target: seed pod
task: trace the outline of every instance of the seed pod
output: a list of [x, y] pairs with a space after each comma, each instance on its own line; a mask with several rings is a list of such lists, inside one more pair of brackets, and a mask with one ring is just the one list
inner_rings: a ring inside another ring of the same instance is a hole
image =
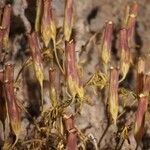
[[75, 44], [73, 40], [69, 41], [71, 42], [66, 42], [65, 48], [66, 56], [65, 64], [66, 68], [66, 74], [67, 86], [70, 93], [73, 97], [74, 99], [76, 95], [77, 93], [79, 97], [82, 98], [84, 97], [84, 90], [82, 86], [81, 85], [79, 75], [77, 69], [77, 67], [75, 55]]
[[148, 101], [148, 97], [142, 94], [140, 94], [138, 104], [138, 108], [136, 113], [135, 128], [134, 130], [135, 138], [137, 142], [138, 143], [141, 139], [144, 133], [145, 116], [145, 114], [147, 110]]
[[38, 34], [40, 30], [40, 24], [42, 9], [42, 0], [36, 0], [36, 13], [35, 26], [35, 30]]
[[122, 76], [122, 80], [121, 78], [120, 82], [124, 80], [128, 72], [130, 67], [131, 57], [130, 51], [128, 46], [127, 35], [127, 31], [126, 29], [122, 29], [120, 32], [120, 46], [121, 54], [120, 58], [121, 56], [120, 61], [120, 69]]
[[143, 92], [144, 85], [145, 75], [144, 76], [145, 72], [145, 59], [141, 57], [138, 59], [137, 74], [137, 95], [138, 95]]
[[128, 39], [129, 47], [132, 47], [134, 43], [134, 34], [136, 19], [138, 12], [138, 5], [135, 1], [131, 6], [127, 5], [125, 15], [124, 23], [123, 27], [127, 29], [128, 33]]
[[53, 19], [52, 16], [51, 0], [43, 0], [43, 13], [41, 23], [41, 32], [43, 40], [44, 43], [46, 47], [47, 47], [51, 39], [53, 39], [54, 40], [56, 36], [56, 27]]
[[133, 42], [134, 38], [134, 33], [135, 29], [136, 17], [134, 14], [130, 14], [129, 18], [128, 19], [127, 27], [126, 27], [128, 32], [127, 36], [128, 34], [128, 39], [129, 47], [131, 47], [131, 45], [132, 45], [134, 41]]
[[58, 104], [58, 94], [56, 88], [56, 69], [52, 68], [50, 68], [49, 73], [49, 78], [50, 92], [50, 96], [51, 102], [53, 107], [56, 107]]
[[42, 106], [43, 108], [43, 85], [44, 75], [42, 60], [41, 49], [37, 33], [35, 32], [30, 33], [32, 34], [27, 34], [29, 45], [31, 50], [33, 63], [34, 67], [35, 74], [37, 79], [39, 83], [41, 88], [41, 92]]
[[74, 11], [73, 7], [74, 3], [74, 0], [66, 0], [65, 11], [64, 26], [64, 33], [65, 39], [66, 41], [70, 41], [71, 36], [72, 32], [73, 25], [74, 21]]
[[21, 125], [21, 121], [19, 109], [17, 105], [14, 91], [14, 65], [10, 64], [7, 64], [5, 68], [5, 82], [4, 84], [5, 98], [7, 106], [8, 113], [11, 127], [12, 130], [16, 136], [16, 138], [17, 140], [20, 133]]
[[77, 150], [77, 136], [76, 129], [74, 125], [74, 120], [73, 115], [64, 115], [65, 126], [67, 131], [68, 131], [67, 142], [67, 150]]
[[115, 124], [116, 124], [118, 113], [119, 108], [118, 97], [118, 83], [119, 83], [118, 81], [119, 77], [119, 73], [117, 68], [115, 68], [111, 67], [110, 70], [110, 77], [109, 92], [109, 103], [110, 113], [112, 117], [112, 120], [113, 118]]
[[103, 35], [101, 49], [101, 53], [102, 61], [106, 64], [108, 64], [110, 62], [111, 58], [111, 52], [112, 38], [113, 27], [113, 23], [110, 21], [106, 23]]
[[10, 20], [11, 16], [12, 6], [9, 4], [5, 6], [3, 14], [2, 23], [2, 28], [5, 29], [6, 29], [3, 36], [3, 46], [4, 48], [8, 48], [9, 46], [9, 38], [10, 24]]

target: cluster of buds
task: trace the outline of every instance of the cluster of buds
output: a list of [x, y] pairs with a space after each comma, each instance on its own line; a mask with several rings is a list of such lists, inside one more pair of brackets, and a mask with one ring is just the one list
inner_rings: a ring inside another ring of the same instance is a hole
[[16, 101], [16, 97], [14, 91], [14, 65], [10, 64], [8, 64], [5, 66], [4, 79], [4, 88], [5, 102], [6, 100], [8, 114], [11, 127], [12, 130], [16, 136], [16, 138], [17, 140], [20, 133], [21, 125], [21, 121], [19, 109]]
[[74, 19], [74, 11], [73, 10], [74, 0], [66, 0], [65, 11], [64, 26], [64, 36], [66, 41], [70, 41], [71, 36], [72, 32], [73, 25]]
[[119, 108], [118, 95], [118, 85], [119, 81], [118, 83], [119, 77], [119, 72], [118, 68], [115, 68], [111, 67], [110, 70], [110, 77], [109, 92], [109, 110], [113, 120], [116, 125], [116, 123], [118, 115]]
[[65, 49], [66, 57], [65, 63], [66, 67], [66, 78], [68, 90], [72, 97], [75, 98], [76, 94], [77, 95], [81, 98], [85, 97], [84, 96], [84, 90], [80, 82], [79, 74], [77, 68], [77, 66], [75, 54], [75, 45], [74, 40], [72, 40], [68, 42], [66, 41]]
[[77, 150], [77, 133], [76, 129], [74, 125], [74, 119], [72, 114], [67, 115], [65, 114], [63, 118], [64, 118], [65, 126], [68, 133], [67, 140], [67, 150]]
[[121, 54], [120, 58], [121, 56], [120, 61], [120, 70], [122, 75], [122, 79], [120, 81], [124, 80], [129, 70], [131, 61], [131, 55], [130, 50], [128, 45], [127, 32], [127, 28], [126, 30], [125, 28], [121, 30], [120, 33], [120, 46]]
[[101, 50], [101, 56], [102, 60], [104, 63], [104, 64], [108, 65], [106, 64], [110, 63], [111, 59], [111, 51], [112, 39], [113, 25], [112, 21], [110, 21], [106, 23], [102, 39]]
[[35, 74], [38, 81], [40, 85], [41, 89], [42, 106], [43, 108], [43, 84], [44, 76], [43, 69], [42, 58], [41, 49], [37, 33], [35, 32], [31, 32], [33, 33], [27, 34], [29, 45], [31, 50], [33, 63], [34, 67]]

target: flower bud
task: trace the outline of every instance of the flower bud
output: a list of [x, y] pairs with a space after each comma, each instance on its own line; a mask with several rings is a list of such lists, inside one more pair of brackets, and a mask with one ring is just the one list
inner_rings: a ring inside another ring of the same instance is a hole
[[74, 19], [74, 17], [73, 14], [74, 16], [73, 12], [74, 14], [73, 9], [74, 1], [72, 0], [66, 0], [65, 11], [64, 26], [64, 33], [65, 39], [66, 41], [70, 41], [71, 36], [72, 32], [73, 25]]
[[110, 62], [111, 58], [111, 52], [112, 38], [113, 27], [113, 23], [110, 21], [108, 22], [107, 22], [104, 30], [102, 42], [101, 53], [102, 61], [106, 64], [108, 64]]
[[110, 70], [110, 76], [109, 91], [109, 103], [110, 113], [112, 117], [112, 120], [113, 118], [115, 125], [116, 123], [116, 122], [118, 114], [119, 107], [118, 98], [118, 85], [119, 81], [118, 83], [119, 77], [119, 72], [117, 68], [115, 68], [111, 67]]

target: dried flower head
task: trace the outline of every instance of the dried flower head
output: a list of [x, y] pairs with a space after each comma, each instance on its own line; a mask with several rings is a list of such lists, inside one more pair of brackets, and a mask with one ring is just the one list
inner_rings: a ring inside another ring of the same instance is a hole
[[74, 0], [66, 0], [65, 11], [64, 26], [64, 33], [65, 39], [66, 41], [70, 41], [71, 36], [72, 32], [73, 25], [74, 19], [74, 13], [73, 15], [74, 11], [73, 10]]
[[103, 35], [101, 49], [101, 53], [102, 61], [106, 64], [108, 64], [110, 62], [111, 58], [111, 51], [112, 39], [113, 25], [112, 21], [110, 21], [106, 23]]
[[119, 72], [118, 68], [115, 68], [111, 67], [110, 70], [110, 76], [109, 91], [109, 105], [110, 113], [115, 124], [116, 124], [118, 113], [119, 109], [118, 94], [118, 85], [119, 81], [118, 83], [119, 77]]

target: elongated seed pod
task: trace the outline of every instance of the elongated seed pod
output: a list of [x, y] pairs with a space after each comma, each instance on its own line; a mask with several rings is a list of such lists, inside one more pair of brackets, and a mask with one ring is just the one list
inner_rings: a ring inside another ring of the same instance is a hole
[[118, 96], [118, 85], [119, 81], [118, 83], [119, 76], [119, 72], [117, 68], [115, 68], [111, 67], [110, 70], [110, 76], [109, 91], [109, 103], [110, 113], [115, 124], [116, 124], [116, 122], [118, 114], [119, 107]]
[[74, 125], [74, 120], [73, 115], [66, 115], [64, 116], [65, 126], [68, 132], [67, 141], [67, 150], [77, 150], [77, 136], [76, 129]]
[[121, 52], [120, 61], [120, 70], [122, 75], [122, 79], [119, 81], [123, 81], [125, 78], [129, 70], [131, 61], [131, 57], [130, 50], [128, 46], [127, 34], [127, 30], [126, 29], [122, 29], [120, 32], [120, 48]]
[[66, 57], [65, 62], [66, 70], [66, 74], [67, 86], [70, 93], [73, 97], [74, 98], [77, 93], [79, 97], [83, 98], [84, 96], [84, 91], [82, 85], [81, 86], [79, 75], [77, 69], [77, 65], [75, 55], [75, 44], [73, 40], [69, 41], [71, 42], [66, 42], [65, 49]]
[[112, 39], [113, 25], [112, 21], [110, 21], [106, 23], [103, 35], [101, 49], [101, 53], [102, 61], [106, 64], [108, 64], [110, 62], [111, 58], [111, 51]]
[[74, 11], [73, 7], [74, 3], [74, 0], [66, 0], [65, 11], [64, 26], [64, 33], [65, 39], [66, 41], [70, 41], [71, 36], [72, 32], [73, 25], [74, 19]]
[[12, 6], [9, 4], [5, 6], [3, 14], [2, 23], [2, 28], [5, 29], [6, 29], [3, 36], [3, 46], [4, 48], [8, 48], [9, 46], [9, 37], [10, 25], [10, 21], [12, 9]]
[[147, 110], [148, 101], [148, 97], [142, 94], [140, 94], [138, 104], [138, 108], [136, 114], [135, 127], [134, 132], [135, 138], [137, 142], [138, 143], [141, 139], [144, 133], [145, 116], [145, 114]]
[[10, 64], [7, 64], [5, 67], [5, 79], [4, 88], [5, 96], [7, 107], [9, 117], [11, 128], [15, 135], [16, 135], [16, 139], [17, 139], [20, 133], [21, 125], [21, 121], [19, 109], [17, 105], [14, 91], [14, 65]]
[[30, 33], [32, 34], [27, 34], [28, 40], [32, 55], [33, 62], [35, 74], [37, 79], [39, 83], [41, 88], [42, 106], [43, 108], [43, 87], [44, 73], [42, 61], [42, 58], [41, 49], [37, 33], [35, 32]]
[[51, 0], [43, 0], [43, 13], [41, 23], [41, 32], [43, 40], [44, 43], [46, 47], [47, 47], [51, 39], [53, 39], [54, 40], [56, 36], [56, 27], [53, 19], [52, 16]]

